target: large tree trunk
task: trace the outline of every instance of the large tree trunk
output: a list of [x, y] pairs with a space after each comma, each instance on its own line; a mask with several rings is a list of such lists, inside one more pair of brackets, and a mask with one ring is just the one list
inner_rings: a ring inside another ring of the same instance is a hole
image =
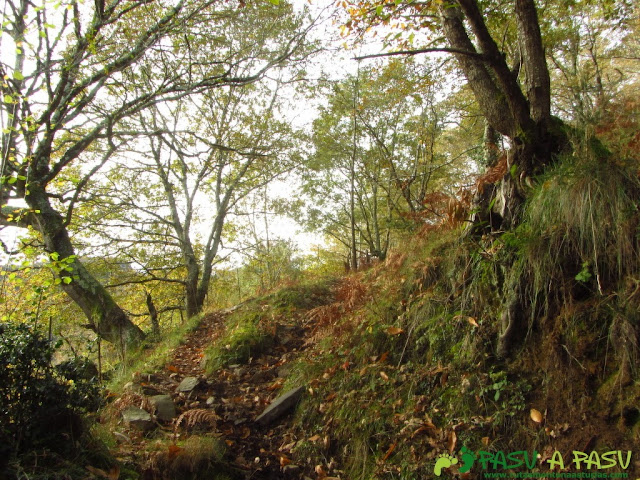
[[[511, 146], [507, 156], [506, 173], [500, 182], [493, 186], [485, 186], [476, 197], [473, 211], [480, 212], [472, 219], [483, 223], [474, 225], [468, 230], [473, 234], [490, 231], [503, 231], [511, 229], [521, 223], [523, 207], [531, 185], [531, 177], [541, 172], [551, 161], [565, 142], [560, 138], [562, 130], [555, 125], [550, 114], [550, 79], [534, 0], [515, 0], [515, 12], [520, 54], [519, 64], [524, 70], [524, 90], [519, 83], [519, 75], [508, 67], [505, 57], [490, 34], [476, 0], [446, 0], [441, 9], [444, 34], [452, 48], [457, 51], [456, 58], [490, 127], [510, 139]], [[498, 356], [509, 356], [526, 331], [525, 313], [527, 305], [525, 291], [526, 277], [512, 278], [507, 288], [506, 299], [502, 316], [502, 331], [498, 344]], [[471, 42], [466, 25], [470, 27], [476, 42]]]
[[[66, 266], [71, 267], [71, 271], [62, 270], [57, 274], [62, 280], [61, 287], [82, 310], [89, 321], [89, 327], [93, 330], [102, 338], [116, 345], [124, 346], [139, 343], [145, 336], [141, 329], [132, 322], [125, 313], [117, 304], [101, 283], [96, 280], [76, 256], [61, 214], [52, 207], [44, 189], [34, 182], [29, 185], [29, 194], [25, 196], [27, 203], [31, 209], [41, 212], [29, 216], [31, 226], [40, 233], [44, 242], [46, 251], [51, 254], [55, 253], [59, 262], [72, 258]], [[68, 277], [78, 276], [68, 283]]]

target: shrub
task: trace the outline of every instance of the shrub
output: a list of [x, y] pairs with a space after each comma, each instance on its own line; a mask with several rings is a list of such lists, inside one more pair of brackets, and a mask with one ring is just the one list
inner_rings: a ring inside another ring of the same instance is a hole
[[73, 448], [73, 442], [68, 441], [80, 436], [82, 423], [77, 412], [97, 409], [100, 394], [98, 387], [89, 380], [78, 377], [73, 379], [65, 376], [72, 371], [68, 364], [60, 370], [64, 376], [51, 365], [51, 358], [55, 347], [25, 324], [0, 324], [0, 437], [9, 453], [17, 454], [36, 448], [42, 447], [57, 451], [68, 446]]

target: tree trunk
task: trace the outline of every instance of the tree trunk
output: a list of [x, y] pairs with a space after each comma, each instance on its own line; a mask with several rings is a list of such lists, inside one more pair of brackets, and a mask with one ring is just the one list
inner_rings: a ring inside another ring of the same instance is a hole
[[160, 328], [158, 318], [158, 313], [154, 303], [152, 297], [151, 293], [147, 291], [146, 294], [146, 303], [149, 314], [152, 327], [152, 332], [153, 336], [158, 337], [160, 336]]
[[[141, 329], [132, 322], [107, 291], [101, 283], [96, 280], [75, 255], [75, 252], [66, 229], [62, 215], [52, 207], [44, 189], [34, 181], [29, 186], [29, 193], [25, 198], [30, 208], [41, 212], [32, 216], [31, 226], [42, 235], [46, 251], [51, 254], [56, 253], [58, 261], [73, 258], [68, 264], [72, 271], [61, 270], [58, 275], [62, 280], [61, 287], [82, 310], [89, 321], [89, 327], [93, 330], [102, 338], [114, 344], [122, 346], [135, 344], [141, 341], [145, 336]], [[69, 284], [65, 278], [76, 276]]]
[[185, 281], [185, 297], [187, 318], [190, 318], [200, 313], [202, 309], [203, 303], [199, 299], [198, 290], [198, 286], [200, 271], [197, 260], [193, 254], [191, 255], [185, 255], [185, 260], [187, 271], [187, 275]]

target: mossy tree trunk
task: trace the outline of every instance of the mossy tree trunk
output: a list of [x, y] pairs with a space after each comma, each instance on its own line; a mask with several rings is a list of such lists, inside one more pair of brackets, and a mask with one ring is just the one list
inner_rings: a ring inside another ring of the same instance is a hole
[[[532, 183], [531, 178], [549, 165], [565, 141], [561, 137], [562, 128], [555, 128], [558, 121], [551, 117], [550, 100], [550, 81], [538, 18], [534, 0], [515, 0], [515, 15], [520, 57], [512, 69], [507, 63], [506, 57], [491, 34], [476, 0], [449, 0], [444, 2], [440, 10], [444, 33], [486, 119], [488, 127], [509, 139], [511, 147], [507, 155], [506, 173], [500, 182], [477, 196], [473, 210], [484, 213], [474, 216], [481, 224], [474, 224], [470, 230], [474, 234], [490, 231], [504, 231], [512, 229], [522, 221], [522, 210]], [[520, 275], [510, 281], [506, 289], [506, 296], [502, 318], [502, 331], [498, 344], [498, 355], [509, 356], [515, 346], [526, 334], [527, 326], [526, 319], [527, 303], [525, 298], [526, 276]]]
[[86, 268], [76, 256], [62, 215], [52, 207], [45, 191], [36, 181], [29, 184], [29, 193], [24, 197], [32, 211], [24, 219], [41, 235], [46, 251], [50, 254], [55, 254], [58, 264], [66, 266], [71, 270], [61, 269], [57, 273], [61, 280], [60, 284], [63, 289], [82, 310], [89, 320], [88, 327], [95, 331], [101, 338], [120, 346], [133, 345], [140, 342], [145, 336], [141, 329], [133, 323], [104, 287]]

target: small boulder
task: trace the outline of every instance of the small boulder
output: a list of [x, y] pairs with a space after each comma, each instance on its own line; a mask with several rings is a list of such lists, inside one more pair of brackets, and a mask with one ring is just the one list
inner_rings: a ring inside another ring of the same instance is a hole
[[152, 419], [150, 414], [146, 411], [140, 408], [130, 406], [122, 411], [122, 416], [125, 423], [131, 427], [139, 430], [144, 431], [149, 430], [153, 425]]
[[161, 421], [165, 422], [169, 422], [177, 416], [176, 413], [175, 405], [170, 395], [156, 395], [150, 398], [151, 403], [153, 404], [156, 410], [156, 417]]
[[256, 418], [256, 423], [265, 426], [272, 423], [296, 406], [300, 399], [305, 388], [301, 386], [290, 390], [277, 398], [265, 409], [263, 413]]
[[190, 392], [194, 390], [198, 385], [200, 383], [198, 378], [196, 377], [185, 377], [179, 385], [178, 384], [177, 391], [180, 392]]

